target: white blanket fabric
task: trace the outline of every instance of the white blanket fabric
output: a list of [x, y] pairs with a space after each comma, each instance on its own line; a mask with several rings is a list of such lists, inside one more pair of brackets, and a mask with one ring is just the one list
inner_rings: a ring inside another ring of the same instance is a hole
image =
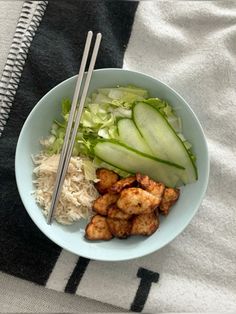
[[[236, 194], [235, 180], [236, 176], [236, 102], [236, 44], [236, 2], [148, 2], [144, 1], [139, 4], [129, 44], [124, 58], [124, 68], [140, 71], [153, 76], [167, 83], [175, 89], [188, 101], [200, 120], [207, 138], [211, 160], [210, 182], [206, 196], [196, 215], [185, 231], [170, 244], [156, 253], [133, 261], [117, 263], [90, 262], [77, 291], [77, 294], [129, 309], [140, 280], [136, 275], [138, 267], [144, 267], [160, 274], [159, 283], [153, 283], [143, 312], [177, 312], [232, 311], [236, 309], [236, 230], [235, 226]], [[59, 278], [62, 273], [66, 281], [76, 261], [71, 254], [63, 251], [46, 286], [60, 290], [64, 289], [62, 282]]]

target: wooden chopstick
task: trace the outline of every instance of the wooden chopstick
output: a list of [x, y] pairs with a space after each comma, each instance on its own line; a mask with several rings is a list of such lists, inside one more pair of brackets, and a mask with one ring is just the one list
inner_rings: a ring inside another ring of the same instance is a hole
[[88, 31], [87, 37], [83, 55], [80, 68], [75, 90], [72, 102], [72, 104], [65, 136], [58, 167], [54, 189], [52, 197], [51, 205], [49, 211], [47, 219], [47, 223], [51, 224], [52, 219], [54, 211], [57, 206], [63, 185], [65, 177], [71, 157], [76, 136], [80, 121], [84, 106], [90, 82], [92, 74], [95, 64], [101, 40], [102, 37], [101, 32], [97, 34], [95, 43], [89, 67], [83, 89], [78, 108], [77, 107], [78, 99], [80, 94], [80, 90], [89, 53], [92, 38], [93, 34], [92, 31]]

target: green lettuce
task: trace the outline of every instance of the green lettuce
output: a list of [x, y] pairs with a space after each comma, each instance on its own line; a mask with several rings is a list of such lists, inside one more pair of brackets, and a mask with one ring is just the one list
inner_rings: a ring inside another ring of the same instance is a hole
[[[115, 171], [123, 177], [130, 175], [130, 174], [114, 167], [102, 161], [95, 157], [93, 150], [98, 138], [111, 139], [119, 140], [117, 125], [117, 121], [121, 118], [132, 118], [132, 109], [134, 104], [139, 101], [143, 101], [157, 108], [160, 112], [168, 121], [183, 142], [190, 154], [192, 159], [195, 160], [195, 156], [191, 152], [191, 144], [183, 137], [181, 120], [176, 114], [171, 106], [164, 100], [157, 98], [150, 98], [147, 90], [135, 86], [129, 85], [125, 87], [120, 86], [109, 88], [100, 88], [89, 96], [86, 100], [85, 104], [73, 149], [73, 156], [84, 155], [93, 159], [93, 164], [85, 165], [87, 176], [94, 179], [94, 172], [93, 167], [105, 167]], [[62, 148], [71, 107], [71, 99], [63, 99], [61, 105], [61, 120], [54, 120], [51, 129], [51, 134], [48, 139], [42, 141], [45, 151], [49, 154], [59, 154]]]

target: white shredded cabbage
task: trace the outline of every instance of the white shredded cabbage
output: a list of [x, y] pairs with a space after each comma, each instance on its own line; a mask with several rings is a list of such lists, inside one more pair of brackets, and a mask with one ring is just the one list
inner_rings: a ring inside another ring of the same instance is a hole
[[[70, 162], [61, 193], [57, 207], [54, 214], [54, 218], [61, 224], [71, 224], [82, 218], [88, 218], [92, 210], [92, 202], [98, 197], [98, 193], [94, 186], [93, 181], [87, 179], [84, 170], [84, 163], [87, 164], [88, 159], [79, 157], [71, 157]], [[36, 187], [34, 193], [36, 201], [42, 209], [44, 215], [47, 216], [49, 211], [59, 160], [60, 155], [55, 155], [49, 156], [42, 153], [33, 157], [33, 161], [36, 167], [34, 168], [35, 180], [33, 181]]]

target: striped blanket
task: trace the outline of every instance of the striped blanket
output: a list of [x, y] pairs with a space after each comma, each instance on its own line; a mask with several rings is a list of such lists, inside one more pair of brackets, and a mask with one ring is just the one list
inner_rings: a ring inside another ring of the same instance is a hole
[[[236, 48], [235, 44], [236, 28], [236, 4], [232, 2], [185, 2], [85, 1], [62, 0], [58, 1], [28, 1], [24, 3], [7, 61], [0, 83], [0, 270], [51, 289], [80, 295], [136, 312], [175, 312], [232, 311], [236, 309], [236, 241], [235, 214], [236, 140], [236, 95], [235, 91], [236, 77]], [[85, 36], [89, 29], [103, 33], [103, 40], [95, 68], [121, 67], [149, 74], [167, 83], [179, 92], [188, 101], [200, 120], [206, 133], [211, 159], [211, 175], [207, 194], [197, 214], [185, 231], [167, 246], [148, 256], [134, 260], [116, 263], [92, 261], [63, 250], [44, 236], [33, 223], [27, 214], [18, 194], [14, 173], [14, 157], [17, 140], [23, 124], [29, 113], [41, 97], [61, 81], [77, 73], [83, 49]]]

